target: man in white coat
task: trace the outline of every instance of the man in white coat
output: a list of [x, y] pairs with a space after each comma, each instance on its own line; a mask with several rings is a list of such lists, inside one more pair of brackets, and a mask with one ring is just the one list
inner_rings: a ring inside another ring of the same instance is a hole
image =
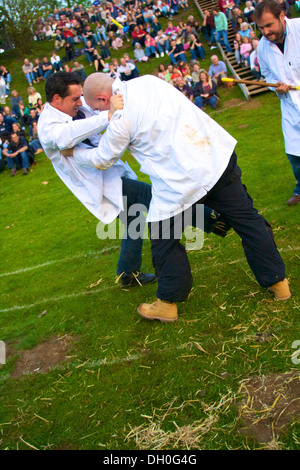
[[293, 195], [287, 202], [288, 205], [297, 205], [300, 201], [300, 90], [290, 90], [289, 85], [300, 85], [300, 18], [288, 19], [283, 12], [281, 4], [275, 0], [264, 0], [258, 4], [254, 12], [255, 21], [263, 36], [257, 48], [257, 55], [262, 75], [270, 83], [279, 84], [280, 86], [271, 89], [276, 92], [281, 102], [282, 122], [282, 128], [284, 137], [286, 154], [291, 164], [297, 183]]
[[197, 207], [204, 203], [221, 214], [226, 222], [240, 235], [248, 262], [260, 285], [270, 289], [278, 300], [286, 300], [290, 295], [284, 264], [275, 244], [270, 226], [253, 206], [252, 201], [240, 179], [241, 172], [236, 162], [235, 147], [237, 141], [207, 115], [200, 110], [178, 90], [156, 77], [148, 75], [123, 83], [102, 73], [96, 73], [89, 76], [85, 82], [83, 91], [86, 102], [93, 109], [103, 110], [109, 109], [111, 96], [118, 90], [123, 97], [125, 107], [114, 114], [97, 148], [91, 149], [76, 148], [62, 152], [80, 166], [107, 170], [120, 159], [127, 148], [141, 166], [141, 171], [149, 175], [152, 185], [152, 197], [147, 218], [150, 228], [152, 259], [158, 279], [157, 300], [151, 304], [141, 304], [138, 309], [139, 315], [150, 320], [173, 321], [177, 319], [177, 303], [186, 300], [192, 287], [192, 276], [186, 251], [180, 240], [185, 224], [185, 215], [192, 212], [192, 221], [197, 227]]
[[[43, 148], [58, 175], [66, 185], [90, 212], [103, 223], [108, 224], [126, 212], [123, 196], [127, 196], [127, 209], [134, 204], [141, 204], [147, 209], [151, 199], [151, 185], [138, 181], [135, 174], [128, 165], [120, 161], [107, 172], [98, 171], [94, 168], [79, 167], [75, 161], [64, 157], [61, 153], [62, 149], [79, 144], [87, 148], [87, 144], [80, 144], [87, 138], [91, 139], [105, 129], [114, 111], [124, 104], [121, 97], [112, 97], [112, 105], [103, 113], [95, 114], [87, 119], [74, 120], [82, 103], [81, 99], [82, 93], [81, 79], [76, 73], [58, 72], [48, 78], [45, 88], [47, 102], [38, 121], [38, 135]], [[120, 255], [117, 267], [117, 275], [121, 277], [122, 286], [142, 285], [156, 280], [155, 274], [140, 272], [142, 260], [142, 251], [143, 239], [130, 237], [129, 235], [122, 238]], [[125, 235], [127, 235], [127, 227], [133, 219], [125, 216]], [[142, 225], [143, 217], [139, 215], [139, 221]]]

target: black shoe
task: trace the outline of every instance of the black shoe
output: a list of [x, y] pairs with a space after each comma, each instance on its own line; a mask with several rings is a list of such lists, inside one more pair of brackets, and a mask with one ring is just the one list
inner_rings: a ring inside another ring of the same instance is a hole
[[142, 286], [142, 285], [154, 282], [156, 278], [155, 274], [148, 273], [144, 273], [136, 272], [137, 273], [129, 272], [124, 272], [121, 276], [121, 280], [123, 288], [124, 287], [131, 287], [139, 285]]
[[216, 227], [212, 230], [212, 234], [213, 233], [224, 238], [232, 227], [230, 225], [223, 221], [222, 217], [220, 215], [215, 226]]

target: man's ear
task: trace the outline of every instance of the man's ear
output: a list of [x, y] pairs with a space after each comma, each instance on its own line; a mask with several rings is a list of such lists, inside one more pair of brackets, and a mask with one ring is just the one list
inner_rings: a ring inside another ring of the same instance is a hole
[[54, 94], [52, 100], [52, 104], [55, 106], [57, 106], [61, 104], [62, 100], [62, 99], [58, 94]]

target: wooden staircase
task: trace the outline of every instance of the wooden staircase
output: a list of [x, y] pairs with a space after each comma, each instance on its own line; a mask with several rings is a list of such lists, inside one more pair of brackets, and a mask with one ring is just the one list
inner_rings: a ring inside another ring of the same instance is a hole
[[[253, 76], [249, 67], [244, 67], [237, 63], [234, 52], [230, 53], [227, 55], [226, 50], [219, 42], [217, 45], [222, 55], [222, 60], [224, 61], [231, 72], [233, 78], [240, 79], [255, 81]], [[269, 91], [268, 87], [260, 87], [256, 85], [245, 85], [240, 83], [238, 84], [242, 91], [246, 99], [249, 100], [257, 94]], [[204, 10], [208, 9], [210, 12], [213, 6], [218, 7], [218, 2], [211, 0], [194, 0], [197, 7], [202, 18], [204, 17]], [[234, 43], [235, 33], [232, 28], [231, 21], [228, 21], [228, 39], [231, 47], [233, 51], [234, 51]]]

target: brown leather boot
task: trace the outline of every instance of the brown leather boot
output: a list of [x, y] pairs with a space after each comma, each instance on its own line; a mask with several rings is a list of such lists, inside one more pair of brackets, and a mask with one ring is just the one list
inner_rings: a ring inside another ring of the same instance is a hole
[[274, 293], [275, 295], [276, 300], [286, 300], [290, 298], [292, 296], [291, 295], [288, 282], [286, 278], [284, 280], [279, 282], [268, 288], [268, 290]]
[[159, 320], [163, 322], [172, 322], [178, 320], [177, 307], [176, 303], [172, 303], [166, 302], [158, 299], [151, 304], [141, 303], [137, 310], [140, 315], [144, 318], [151, 320]]

